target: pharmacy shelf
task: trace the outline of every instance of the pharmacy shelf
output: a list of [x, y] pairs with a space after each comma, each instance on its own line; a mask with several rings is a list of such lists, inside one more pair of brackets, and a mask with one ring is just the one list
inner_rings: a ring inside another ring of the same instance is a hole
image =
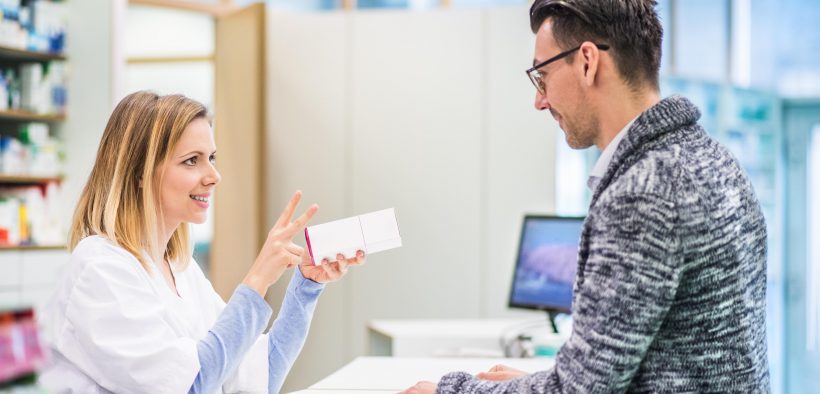
[[66, 60], [65, 56], [61, 54], [57, 54], [42, 52], [30, 51], [13, 48], [5, 46], [0, 46], [0, 58], [16, 61], [37, 61]]
[[20, 185], [32, 185], [43, 184], [53, 182], [61, 182], [64, 178], [61, 176], [44, 177], [30, 176], [6, 175], [0, 174], [0, 185], [7, 185], [11, 184]]
[[38, 114], [30, 112], [18, 110], [2, 110], [0, 113], [0, 120], [29, 121], [52, 122], [60, 122], [65, 120], [65, 115], [59, 114]]
[[16, 245], [12, 246], [8, 245], [0, 245], [0, 251], [6, 251], [23, 250], [28, 251], [35, 250], [33, 251], [42, 250], [65, 250], [67, 245]]

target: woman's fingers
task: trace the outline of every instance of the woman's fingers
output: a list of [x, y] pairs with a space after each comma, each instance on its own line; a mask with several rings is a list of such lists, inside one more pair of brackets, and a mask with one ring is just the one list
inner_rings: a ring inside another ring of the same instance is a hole
[[289, 238], [291, 238], [299, 231], [304, 228], [307, 223], [315, 214], [318, 210], [318, 204], [313, 204], [310, 208], [294, 221], [288, 224], [284, 231], [285, 235]]
[[281, 227], [289, 224], [294, 212], [297, 205], [301, 197], [301, 191], [296, 191], [283, 211], [274, 226], [275, 227]]
[[334, 274], [334, 269], [331, 265], [331, 263], [327, 260], [329, 259], [324, 259], [322, 262], [321, 266], [326, 275], [328, 279], [333, 278]]
[[342, 275], [347, 271], [348, 262], [343, 254], [337, 254], [336, 268], [338, 272]]
[[304, 248], [291, 242], [290, 244], [289, 244], [285, 247], [288, 252], [297, 256], [301, 256], [304, 252]]
[[360, 250], [358, 250], [355, 257], [346, 260], [348, 266], [349, 265], [360, 265], [364, 264], [365, 260], [365, 255], [364, 251]]
[[296, 208], [301, 198], [301, 191], [296, 191], [293, 196], [274, 225], [273, 229], [281, 229], [281, 234], [288, 238], [292, 238], [295, 234], [305, 226], [310, 219], [314, 216], [318, 209], [318, 205], [314, 204], [310, 207], [301, 215], [295, 221], [291, 222], [293, 216]]

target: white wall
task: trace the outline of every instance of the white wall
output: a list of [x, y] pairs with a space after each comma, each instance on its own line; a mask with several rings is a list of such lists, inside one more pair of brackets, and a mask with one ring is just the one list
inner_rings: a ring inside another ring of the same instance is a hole
[[[294, 189], [303, 189], [305, 202], [318, 202], [321, 208], [314, 223], [395, 206], [405, 246], [369, 257], [367, 265], [351, 271], [344, 281], [329, 285], [319, 304], [306, 347], [286, 383], [284, 391], [304, 388], [366, 351], [365, 322], [377, 318], [424, 318], [495, 317], [526, 313], [507, 311], [506, 304], [522, 213], [553, 211], [553, 163], [557, 126], [548, 115], [533, 110], [534, 89], [523, 72], [531, 62], [534, 38], [528, 27], [526, 6], [498, 9], [456, 9], [419, 12], [397, 11], [370, 11], [306, 14], [269, 12], [267, 45], [268, 117], [267, 165], [268, 193], [275, 212], [284, 205]], [[271, 300], [280, 302], [287, 280], [276, 285]]]
[[484, 148], [486, 152], [484, 181], [487, 185], [485, 191], [486, 205], [482, 211], [486, 219], [482, 226], [484, 238], [482, 239], [484, 262], [482, 317], [510, 316], [523, 314], [510, 311], [507, 305], [522, 219], [525, 213], [554, 213], [554, 178], [556, 133], [563, 134], [549, 114], [534, 110], [535, 89], [524, 72], [532, 63], [534, 40], [528, 21], [528, 6], [517, 7], [486, 10], [484, 36], [487, 47], [486, 56], [487, 103], [486, 120], [488, 135]]
[[68, 108], [67, 119], [62, 128], [61, 138], [65, 145], [66, 154], [64, 191], [66, 198], [66, 223], [70, 223], [71, 216], [93, 165], [100, 139], [114, 104], [116, 65], [114, 60], [117, 35], [114, 25], [118, 10], [124, 6], [124, 0], [97, 2], [74, 1], [68, 2], [69, 14], [69, 28], [67, 34], [67, 54], [70, 71], [68, 82]]

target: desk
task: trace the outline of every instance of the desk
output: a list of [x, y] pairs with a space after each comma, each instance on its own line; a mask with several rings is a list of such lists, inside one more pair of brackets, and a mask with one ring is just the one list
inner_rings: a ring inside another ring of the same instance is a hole
[[539, 330], [545, 335], [551, 335], [545, 318], [542, 322], [537, 319], [455, 319], [449, 320], [431, 319], [375, 320], [368, 323], [368, 356], [420, 357], [504, 357], [500, 342], [501, 336], [516, 333], [516, 328], [529, 327], [543, 323], [544, 330]]
[[404, 357], [400, 358], [386, 357], [359, 357], [332, 374], [313, 385], [309, 389], [296, 392], [300, 394], [350, 394], [354, 392], [366, 392], [370, 394], [393, 393], [406, 389], [421, 380], [425, 380], [437, 382], [444, 374], [455, 371], [464, 371], [473, 374], [487, 370], [497, 364], [504, 364], [528, 372], [533, 372], [550, 369], [555, 360], [544, 358], [529, 359], [491, 358], [422, 358]]

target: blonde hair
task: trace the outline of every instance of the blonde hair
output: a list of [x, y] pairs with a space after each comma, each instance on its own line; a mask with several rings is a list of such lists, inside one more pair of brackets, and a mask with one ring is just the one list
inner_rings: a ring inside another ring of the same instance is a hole
[[140, 91], [131, 94], [122, 99], [113, 112], [104, 131], [93, 168], [76, 207], [70, 231], [69, 249], [73, 250], [82, 239], [91, 235], [104, 236], [135, 256], [146, 271], [151, 271], [143, 253], [147, 251], [154, 260], [162, 256], [182, 270], [186, 267], [192, 256], [192, 250], [187, 223], [182, 223], [174, 232], [167, 245], [157, 245], [157, 231], [162, 208], [158, 203], [156, 185], [161, 184], [163, 173], [155, 173], [159, 165], [167, 160], [186, 127], [195, 119], [208, 117], [206, 108], [200, 103], [181, 95], [160, 96], [152, 92]]

